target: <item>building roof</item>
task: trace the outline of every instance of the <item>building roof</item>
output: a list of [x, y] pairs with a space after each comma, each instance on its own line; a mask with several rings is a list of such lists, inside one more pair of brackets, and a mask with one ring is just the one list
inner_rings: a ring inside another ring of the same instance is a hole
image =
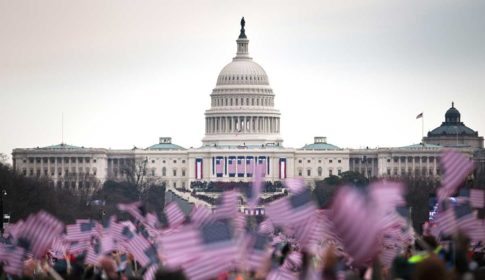
[[314, 138], [314, 143], [312, 144], [308, 144], [301, 148], [303, 150], [336, 150], [340, 149], [340, 148], [334, 145], [327, 143], [327, 137], [317, 136], [315, 137]]
[[61, 150], [76, 149], [83, 149], [84, 147], [75, 146], [66, 144], [64, 143], [60, 143], [62, 144], [58, 144], [44, 147], [38, 149], [53, 149], [57, 150], [57, 149]]
[[186, 149], [178, 145], [170, 143], [157, 143], [159, 144], [155, 144], [147, 148], [149, 150], [184, 150]]
[[454, 125], [443, 123], [441, 126], [436, 128], [429, 132], [428, 133], [428, 137], [431, 136], [443, 136], [447, 135], [454, 136], [459, 135], [459, 136], [463, 135], [478, 136], [478, 132], [475, 131], [461, 123]]
[[454, 107], [454, 102], [452, 102], [452, 106], [446, 111], [445, 116], [445, 121], [438, 127], [429, 132], [428, 133], [427, 137], [448, 136], [478, 136], [478, 132], [473, 130], [465, 125], [461, 120], [461, 115], [459, 111]]
[[301, 148], [301, 149], [306, 150], [336, 150], [340, 149], [339, 147], [332, 144], [324, 143], [311, 143], [313, 144], [308, 144]]
[[407, 149], [412, 149], [429, 148], [442, 148], [442, 146], [437, 145], [433, 144], [423, 143], [419, 143], [417, 144], [413, 144], [406, 146], [400, 147], [398, 148]]

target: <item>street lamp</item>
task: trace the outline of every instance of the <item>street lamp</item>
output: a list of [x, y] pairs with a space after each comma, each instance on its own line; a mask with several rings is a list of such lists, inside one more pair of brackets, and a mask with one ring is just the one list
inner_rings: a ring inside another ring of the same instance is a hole
[[4, 189], [1, 190], [0, 199], [0, 233], [3, 234], [4, 228], [4, 221], [3, 204], [3, 197], [7, 195], [7, 191]]

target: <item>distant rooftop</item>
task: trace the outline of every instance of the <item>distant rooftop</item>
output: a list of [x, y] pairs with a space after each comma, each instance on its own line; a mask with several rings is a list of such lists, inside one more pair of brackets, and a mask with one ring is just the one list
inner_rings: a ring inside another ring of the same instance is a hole
[[332, 144], [327, 143], [327, 139], [326, 137], [316, 136], [318, 137], [314, 137], [314, 143], [312, 144], [308, 144], [301, 148], [301, 149], [306, 150], [336, 150], [340, 149], [339, 147]]
[[61, 149], [65, 150], [70, 149], [83, 149], [84, 147], [75, 146], [66, 144], [64, 143], [60, 143], [62, 144], [58, 144], [44, 147], [38, 149]]
[[147, 148], [149, 150], [184, 150], [186, 149], [176, 144], [172, 144], [172, 138], [170, 137], [160, 137], [159, 139], [159, 143], [157, 144], [155, 144]]
[[399, 147], [397, 148], [408, 149], [412, 149], [429, 148], [442, 148], [442, 146], [437, 145], [433, 144], [423, 143], [416, 143], [418, 144], [413, 144], [406, 146]]

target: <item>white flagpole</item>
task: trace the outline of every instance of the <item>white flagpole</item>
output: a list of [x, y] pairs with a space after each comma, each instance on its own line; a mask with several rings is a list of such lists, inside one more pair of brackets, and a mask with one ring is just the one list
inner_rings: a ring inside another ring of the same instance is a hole
[[421, 119], [422, 119], [422, 141], [424, 147], [424, 112]]

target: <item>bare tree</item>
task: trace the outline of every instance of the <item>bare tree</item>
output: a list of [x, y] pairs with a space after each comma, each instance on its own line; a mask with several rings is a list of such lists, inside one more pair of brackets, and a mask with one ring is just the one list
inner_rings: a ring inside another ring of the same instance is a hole
[[4, 154], [5, 153], [0, 153], [0, 164], [8, 166], [10, 165], [8, 161], [9, 159], [8, 155]]

